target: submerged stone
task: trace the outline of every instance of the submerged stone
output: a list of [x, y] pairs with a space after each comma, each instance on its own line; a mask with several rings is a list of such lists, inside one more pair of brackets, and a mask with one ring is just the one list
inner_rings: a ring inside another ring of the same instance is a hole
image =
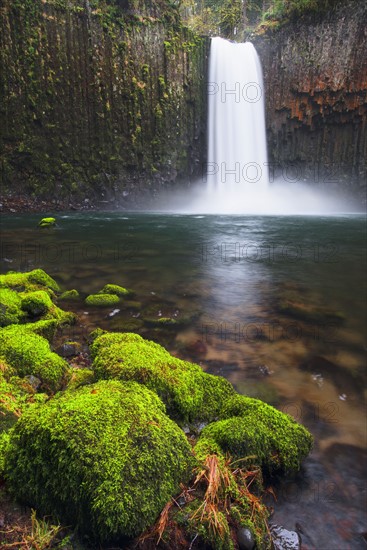
[[85, 303], [90, 306], [105, 307], [116, 305], [120, 300], [119, 296], [118, 296], [114, 294], [93, 294], [95, 295], [90, 295], [85, 299]]
[[136, 536], [153, 523], [169, 499], [179, 490], [180, 482], [187, 483], [193, 463], [190, 445], [181, 429], [166, 416], [164, 404], [155, 394], [142, 385], [133, 382], [101, 381], [95, 384], [59, 394], [42, 406], [26, 411], [15, 426], [10, 438], [10, 448], [7, 452], [5, 462], [7, 486], [16, 497], [45, 514], [53, 514], [67, 524], [76, 525], [83, 532], [101, 541], [111, 541]]

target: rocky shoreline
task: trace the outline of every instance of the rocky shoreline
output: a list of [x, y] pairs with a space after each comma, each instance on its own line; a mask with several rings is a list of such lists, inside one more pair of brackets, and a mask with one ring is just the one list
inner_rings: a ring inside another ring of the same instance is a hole
[[[298, 471], [312, 444], [312, 435], [289, 416], [258, 400], [239, 394], [225, 378], [205, 373], [198, 365], [173, 356], [160, 345], [131, 332], [111, 332], [97, 328], [82, 342], [66, 342], [55, 348], [60, 328], [77, 322], [77, 316], [60, 308], [61, 297], [67, 298], [58, 284], [41, 269], [25, 273], [10, 272], [0, 276], [0, 330], [1, 358], [0, 381], [0, 477], [12, 498], [36, 510], [32, 516], [32, 526], [42, 515], [58, 518], [61, 524], [54, 526], [54, 548], [91, 548], [95, 545], [142, 548], [187, 548], [267, 550], [280, 534], [270, 535], [268, 523], [269, 511], [262, 501], [262, 496], [272, 477], [287, 476]], [[122, 287], [110, 284], [101, 289], [98, 307], [103, 308], [107, 296], [121, 302], [131, 293]], [[3, 548], [14, 547], [10, 534]], [[84, 307], [96, 307], [94, 298], [89, 306], [86, 298]], [[61, 525], [70, 525], [66, 534]]]

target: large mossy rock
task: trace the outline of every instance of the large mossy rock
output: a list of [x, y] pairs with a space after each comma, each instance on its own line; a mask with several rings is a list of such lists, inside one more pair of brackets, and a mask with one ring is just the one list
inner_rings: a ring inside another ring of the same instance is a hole
[[236, 459], [243, 459], [245, 465], [255, 464], [260, 466], [266, 476], [275, 473], [288, 473], [298, 471], [302, 461], [310, 452], [312, 445], [312, 436], [303, 426], [299, 424], [290, 416], [259, 400], [237, 394], [227, 401], [221, 412], [222, 419], [207, 426], [202, 431], [200, 437], [195, 447], [195, 452], [199, 458], [203, 458], [209, 454], [229, 454]]
[[61, 388], [63, 380], [68, 368], [67, 362], [55, 353], [51, 351], [49, 343], [46, 339], [32, 331], [32, 324], [27, 325], [12, 325], [6, 328], [0, 329], [0, 358], [3, 357], [16, 374], [21, 377], [32, 375], [40, 379], [44, 388], [50, 391], [55, 391]]
[[24, 290], [37, 290], [41, 287], [45, 287], [54, 292], [58, 292], [60, 290], [59, 286], [54, 279], [51, 278], [46, 272], [41, 269], [36, 269], [30, 272], [21, 273], [17, 272], [9, 272], [6, 274], [0, 275], [0, 287], [5, 288], [13, 288], [19, 291]]
[[7, 485], [18, 498], [45, 514], [53, 514], [67, 524], [77, 525], [80, 530], [102, 541], [119, 540], [137, 535], [154, 522], [166, 503], [179, 489], [180, 482], [187, 482], [193, 463], [191, 448], [183, 432], [165, 413], [165, 406], [155, 394], [142, 385], [133, 382], [101, 381], [95, 384], [59, 394], [41, 407], [33, 407], [24, 413], [13, 429], [5, 463]]
[[130, 333], [107, 333], [96, 338], [91, 347], [94, 358], [93, 366], [97, 379], [110, 379], [133, 380], [145, 385], [159, 396], [166, 405], [168, 414], [179, 423], [196, 422], [202, 423], [215, 420], [219, 417], [219, 413], [226, 400], [235, 394], [233, 386], [223, 378], [205, 373], [200, 366], [174, 357], [161, 346], [136, 334]]

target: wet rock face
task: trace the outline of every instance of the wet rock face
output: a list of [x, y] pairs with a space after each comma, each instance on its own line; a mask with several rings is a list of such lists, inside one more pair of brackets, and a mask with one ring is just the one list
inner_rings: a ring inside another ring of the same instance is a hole
[[121, 197], [123, 202], [133, 202], [136, 196], [147, 194], [154, 196], [163, 187], [201, 176], [206, 144], [206, 92], [207, 40], [196, 36], [181, 25], [177, 8], [167, 0], [118, 0], [101, 3], [96, 9], [96, 3], [73, 0], [42, 1], [4, 0], [0, 16], [0, 34], [3, 38], [0, 62], [0, 123], [4, 145], [0, 158], [2, 169], [2, 186], [5, 192], [29, 195], [36, 190], [37, 196], [88, 196], [91, 202], [107, 203]]
[[362, 194], [366, 184], [367, 139], [366, 134], [367, 102], [367, 6], [364, 0], [351, 0], [341, 3], [332, 11], [325, 15], [310, 16], [295, 20], [275, 31], [271, 31], [255, 40], [263, 65], [267, 116], [269, 156], [275, 167], [275, 172], [282, 172], [290, 180], [297, 179], [315, 181], [319, 186], [334, 187], [355, 187], [354, 192]]

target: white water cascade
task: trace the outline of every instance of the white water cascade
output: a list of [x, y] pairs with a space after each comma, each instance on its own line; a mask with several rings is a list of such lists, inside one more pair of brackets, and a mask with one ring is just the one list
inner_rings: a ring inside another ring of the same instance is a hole
[[217, 37], [211, 39], [208, 91], [208, 162], [202, 178], [190, 191], [173, 192], [173, 196], [166, 197], [166, 203], [161, 209], [184, 213], [213, 214], [284, 215], [311, 214], [329, 214], [356, 210], [353, 206], [347, 207], [347, 201], [341, 196], [332, 196], [326, 188], [322, 189], [318, 181], [305, 183], [306, 179], [301, 171], [297, 178], [290, 178], [286, 171], [275, 179], [273, 170], [268, 163], [267, 157], [263, 78], [260, 61], [252, 42], [236, 43]]
[[252, 43], [233, 43], [218, 37], [211, 40], [208, 92], [209, 113], [208, 124], [208, 156], [207, 179], [208, 191], [213, 200], [226, 203], [232, 208], [231, 202], [241, 199], [241, 203], [253, 195], [260, 195], [268, 188], [268, 176], [263, 81], [260, 61]]

